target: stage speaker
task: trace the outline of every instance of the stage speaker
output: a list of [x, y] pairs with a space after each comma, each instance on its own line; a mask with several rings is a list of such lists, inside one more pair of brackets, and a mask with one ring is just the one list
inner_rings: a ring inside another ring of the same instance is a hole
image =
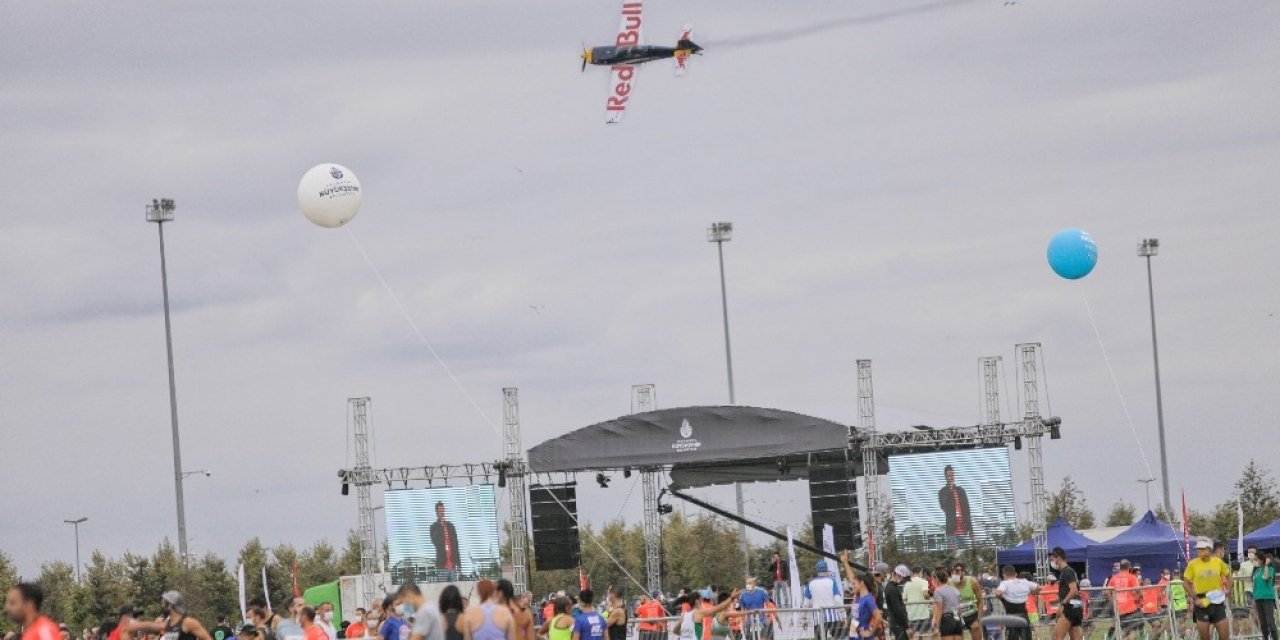
[[581, 547], [577, 519], [576, 494], [576, 483], [548, 485], [533, 484], [530, 488], [530, 498], [535, 564], [537, 570], [574, 569], [580, 565]]
[[811, 464], [808, 469], [808, 477], [812, 519], [816, 539], [813, 543], [821, 549], [822, 543], [821, 537], [824, 525], [829, 523], [833, 526], [836, 551], [861, 548], [862, 544], [859, 512], [852, 467], [843, 460]]

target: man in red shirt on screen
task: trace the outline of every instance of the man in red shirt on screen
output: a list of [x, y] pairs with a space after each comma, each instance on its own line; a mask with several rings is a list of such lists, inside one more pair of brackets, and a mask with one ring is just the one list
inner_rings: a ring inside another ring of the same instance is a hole
[[460, 561], [461, 555], [456, 527], [446, 519], [445, 506], [443, 502], [437, 502], [435, 507], [437, 519], [430, 527], [430, 538], [436, 553], [436, 568], [438, 575], [438, 579], [445, 581], [457, 581], [460, 576]]
[[938, 492], [939, 505], [944, 514], [946, 531], [951, 549], [966, 549], [970, 547], [972, 528], [970, 505], [967, 495], [964, 489], [956, 483], [955, 470], [950, 464], [944, 468], [946, 483]]

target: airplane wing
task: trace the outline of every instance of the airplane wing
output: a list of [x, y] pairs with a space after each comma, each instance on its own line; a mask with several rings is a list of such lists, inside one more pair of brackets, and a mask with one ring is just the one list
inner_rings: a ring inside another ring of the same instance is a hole
[[642, 44], [643, 3], [639, 0], [625, 2], [622, 6], [619, 31], [615, 41], [616, 46], [636, 46]]
[[611, 67], [611, 80], [610, 93], [606, 105], [606, 122], [612, 124], [621, 122], [629, 101], [634, 84], [635, 76], [639, 69], [639, 65], [616, 65]]
[[[685, 76], [687, 70], [686, 63], [691, 53], [687, 50], [678, 47], [673, 58], [675, 65], [675, 72], [676, 76]], [[678, 42], [690, 40], [693, 28], [692, 24], [686, 23], [683, 27]]]

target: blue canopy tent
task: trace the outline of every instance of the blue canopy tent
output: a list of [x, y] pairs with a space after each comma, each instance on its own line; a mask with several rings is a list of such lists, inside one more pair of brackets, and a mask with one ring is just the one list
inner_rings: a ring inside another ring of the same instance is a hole
[[1142, 572], [1145, 577], [1156, 579], [1162, 570], [1168, 569], [1175, 575], [1180, 575], [1180, 567], [1183, 563], [1183, 539], [1167, 524], [1159, 521], [1149, 510], [1142, 518], [1128, 529], [1107, 542], [1090, 545], [1087, 551], [1089, 578], [1097, 585], [1111, 575], [1111, 566], [1124, 558], [1142, 566]]
[[[1252, 532], [1247, 533], [1244, 537], [1244, 547], [1252, 546], [1262, 549], [1273, 549], [1280, 548], [1280, 518]], [[1235, 553], [1236, 543], [1236, 539], [1230, 541], [1228, 549], [1231, 553]]]
[[[1049, 550], [1060, 546], [1067, 554], [1069, 561], [1076, 562], [1084, 560], [1087, 547], [1096, 543], [1079, 533], [1060, 517], [1046, 529]], [[1010, 548], [997, 551], [997, 565], [1035, 565], [1035, 559], [1034, 540], [1028, 540], [1018, 545]]]

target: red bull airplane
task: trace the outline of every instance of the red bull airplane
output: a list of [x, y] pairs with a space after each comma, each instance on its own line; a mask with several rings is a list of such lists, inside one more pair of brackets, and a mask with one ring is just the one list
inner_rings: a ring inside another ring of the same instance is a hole
[[685, 24], [674, 48], [642, 44], [643, 2], [638, 0], [623, 3], [620, 28], [613, 45], [595, 47], [584, 50], [581, 56], [583, 71], [588, 64], [611, 67], [611, 92], [606, 103], [606, 123], [617, 123], [621, 121], [628, 104], [638, 66], [644, 63], [667, 58], [673, 58], [676, 76], [683, 76], [690, 56], [701, 52], [702, 48], [690, 40], [693, 25]]

